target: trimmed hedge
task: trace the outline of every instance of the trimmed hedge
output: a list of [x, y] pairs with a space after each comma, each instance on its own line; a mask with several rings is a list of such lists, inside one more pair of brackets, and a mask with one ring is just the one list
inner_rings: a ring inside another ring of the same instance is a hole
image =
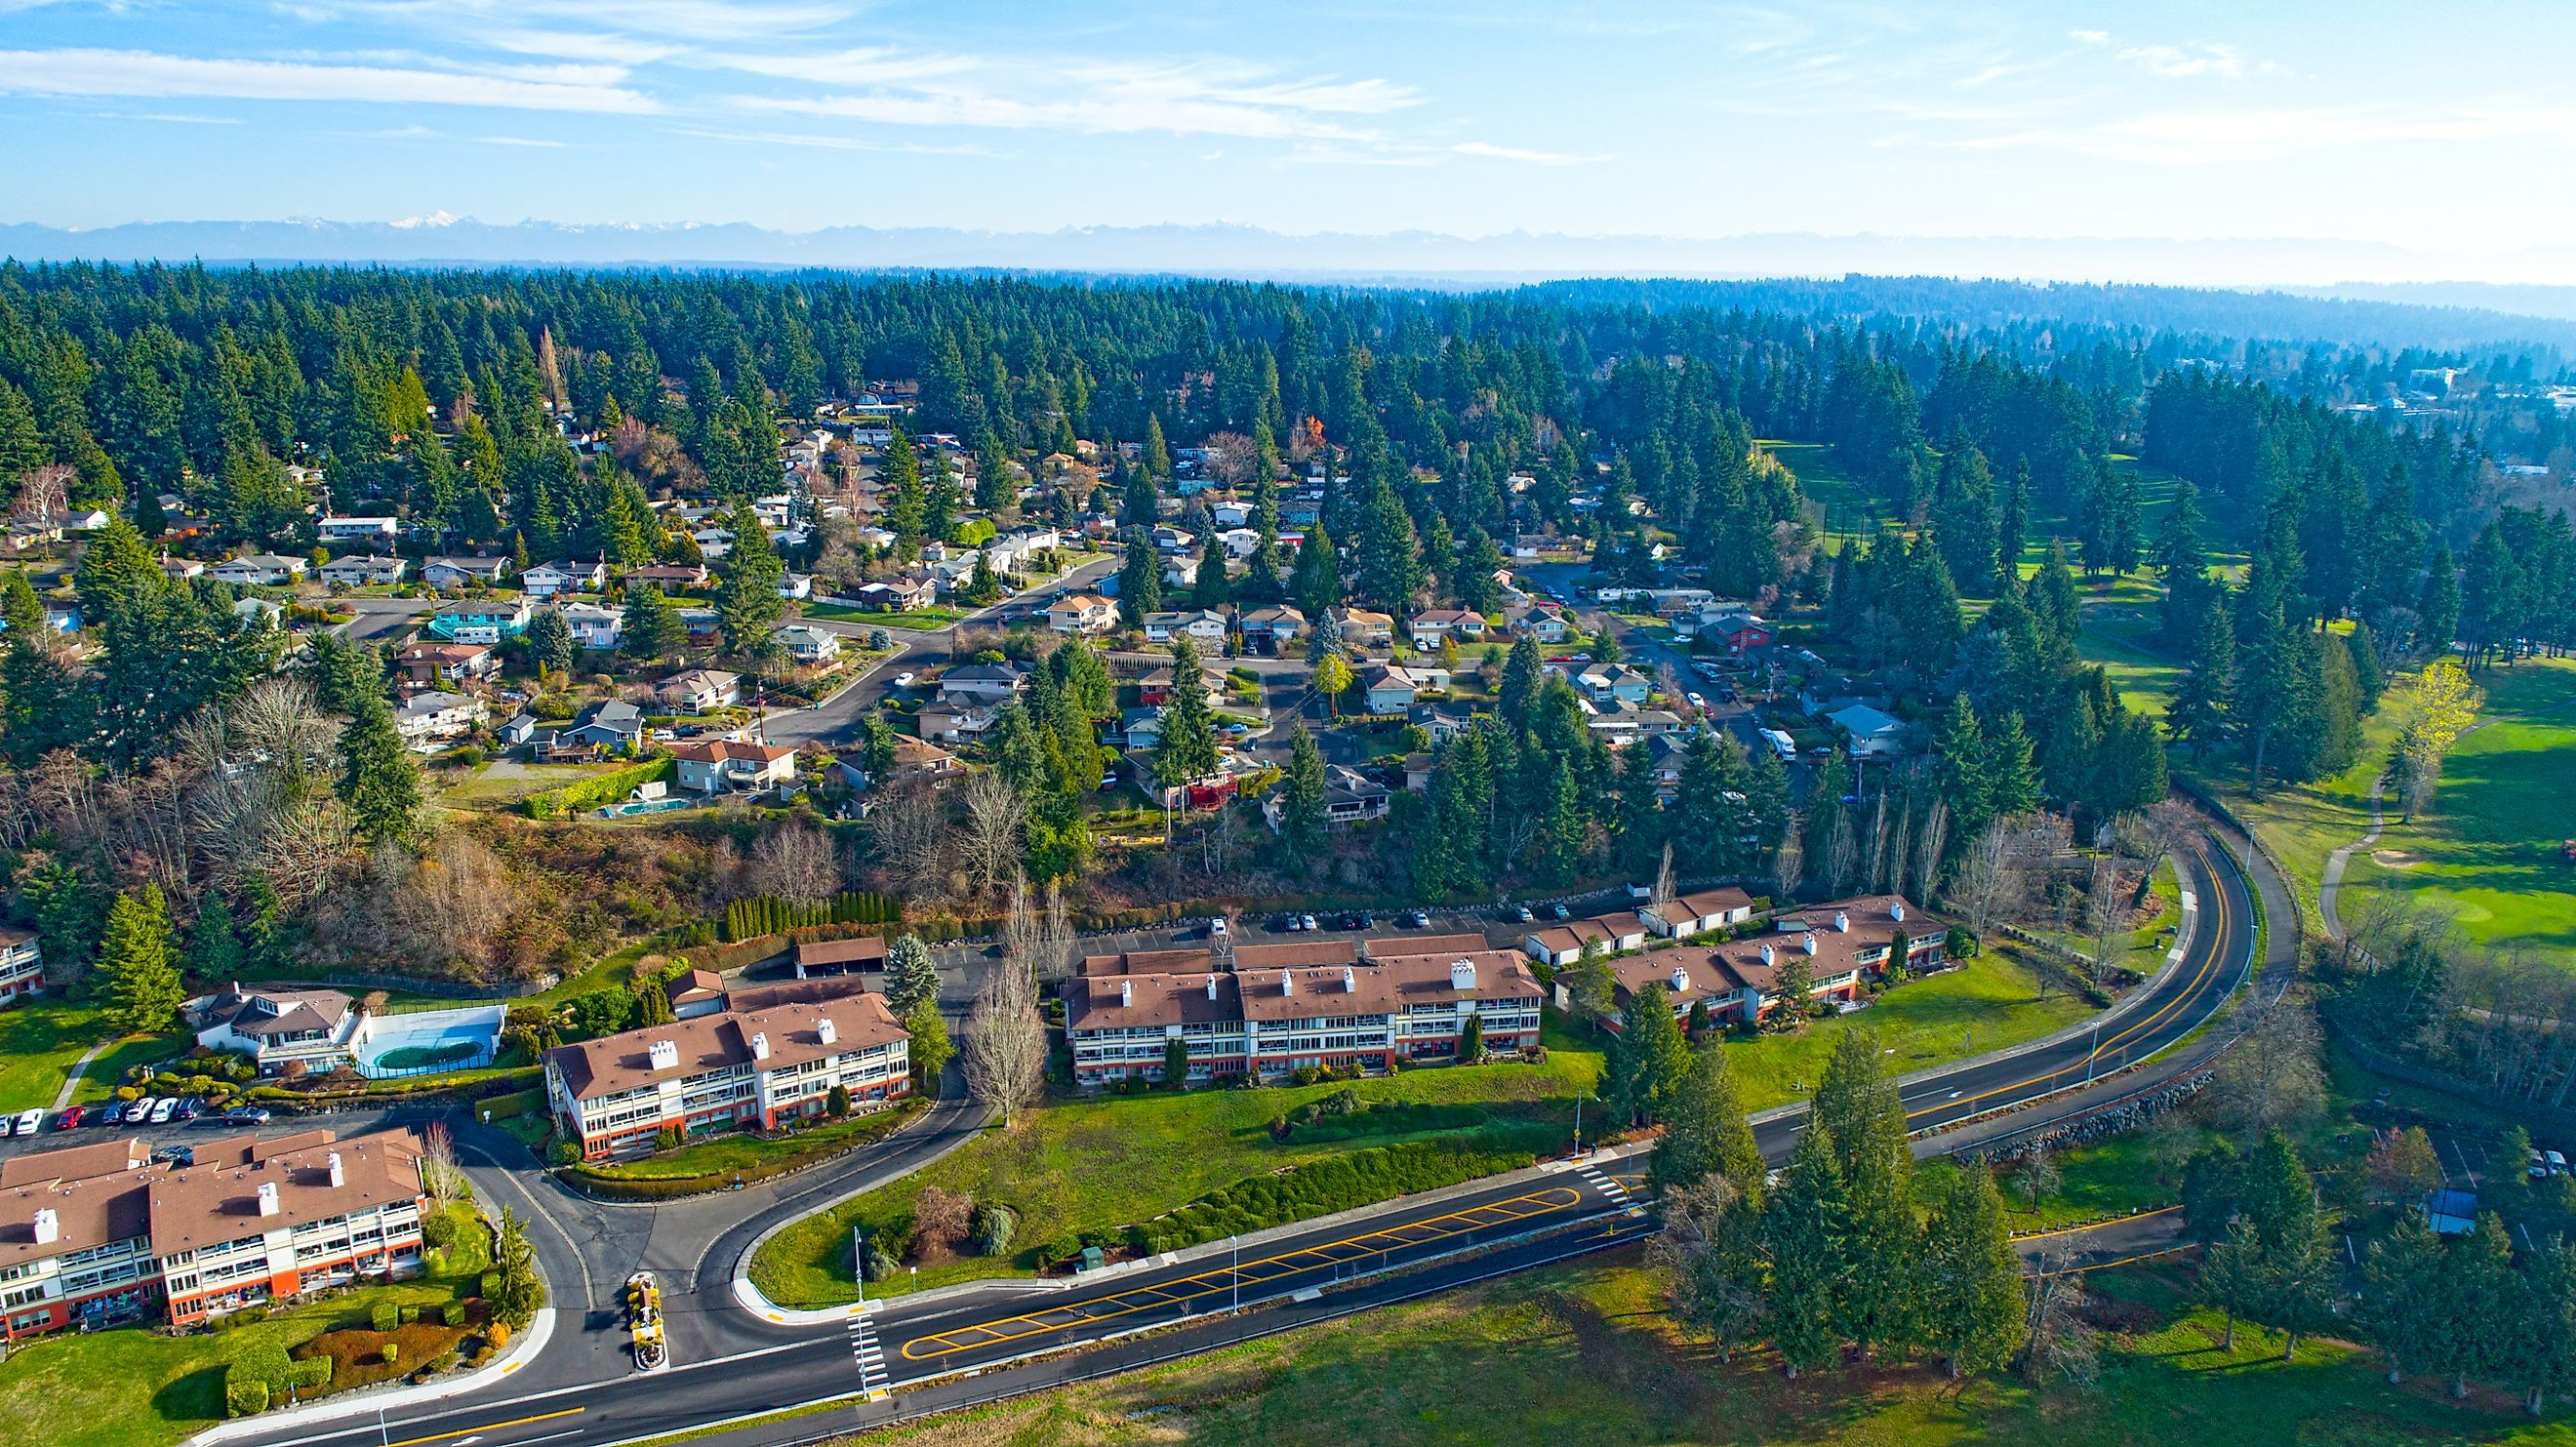
[[563, 819], [622, 800], [638, 786], [654, 782], [667, 782], [676, 777], [676, 761], [668, 756], [652, 759], [582, 781], [531, 795], [521, 802], [522, 812], [531, 819]]
[[282, 1346], [271, 1343], [251, 1347], [227, 1367], [225, 1375], [225, 1398], [228, 1414], [235, 1416], [252, 1415], [267, 1409], [271, 1404], [284, 1401], [298, 1382], [296, 1367]]
[[593, 1197], [611, 1200], [644, 1201], [672, 1199], [731, 1189], [737, 1181], [748, 1185], [876, 1145], [904, 1126], [924, 1103], [917, 1096], [894, 1108], [862, 1118], [886, 1123], [884, 1130], [860, 1130], [822, 1150], [798, 1151], [795, 1137], [780, 1140], [781, 1154], [747, 1167], [671, 1177], [640, 1177], [611, 1174], [589, 1164], [568, 1164], [558, 1172], [561, 1178]]
[[727, 941], [744, 941], [756, 936], [780, 934], [794, 929], [843, 924], [900, 924], [902, 913], [900, 899], [889, 894], [842, 892], [826, 905], [799, 905], [775, 897], [761, 896], [735, 900], [726, 907], [723, 934]]

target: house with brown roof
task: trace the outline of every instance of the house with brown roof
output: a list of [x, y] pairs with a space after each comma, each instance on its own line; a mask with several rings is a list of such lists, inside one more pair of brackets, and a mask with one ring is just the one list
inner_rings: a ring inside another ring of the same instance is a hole
[[887, 941], [879, 935], [835, 940], [803, 940], [796, 943], [793, 953], [795, 976], [799, 979], [845, 975], [861, 971], [883, 971], [888, 953]]
[[677, 764], [677, 783], [682, 790], [703, 794], [727, 792], [757, 792], [794, 781], [796, 751], [792, 746], [722, 739], [689, 741], [670, 745], [669, 752]]
[[[1246, 965], [1238, 947], [1233, 971], [1215, 970], [1204, 952], [1135, 952], [1086, 960], [1083, 974], [1066, 985], [1067, 1032], [1078, 1082], [1095, 1085], [1126, 1078], [1162, 1079], [1170, 1040], [1182, 1040], [1194, 1082], [1244, 1075], [1271, 1079], [1307, 1066], [1366, 1071], [1388, 1070], [1397, 1061], [1455, 1058], [1467, 1019], [1477, 1019], [1486, 1049], [1517, 1050], [1538, 1040], [1540, 989], [1524, 962], [1506, 951], [1367, 954], [1351, 961]], [[1285, 948], [1323, 952], [1335, 946], [1314, 942]], [[1403, 940], [1371, 941], [1394, 951]]]
[[367, 1012], [346, 994], [333, 989], [245, 989], [237, 983], [188, 1003], [183, 1013], [195, 1029], [199, 1045], [250, 1056], [262, 1074], [276, 1074], [295, 1064], [317, 1075], [352, 1062]]
[[560, 1047], [545, 1054], [547, 1098], [561, 1129], [591, 1159], [650, 1149], [666, 1127], [686, 1137], [739, 1126], [774, 1130], [785, 1122], [824, 1114], [836, 1088], [861, 1112], [886, 1108], [909, 1093], [908, 1037], [880, 994], [843, 992], [816, 998], [787, 999], [755, 1009], [729, 1009]]
[[1667, 904], [1650, 904], [1641, 914], [1646, 927], [1659, 937], [1683, 938], [1710, 930], [1741, 924], [1750, 918], [1755, 901], [1742, 889], [1729, 886], [1680, 894]]
[[1578, 962], [1586, 945], [1597, 941], [1605, 954], [1619, 954], [1643, 948], [1649, 931], [1643, 918], [1634, 912], [1614, 912], [1533, 930], [1523, 937], [1522, 947], [1531, 959], [1562, 967]]
[[[1605, 1027], [1617, 1031], [1618, 1015], [1634, 992], [1660, 982], [1673, 996], [1677, 1016], [1686, 1014], [1691, 1003], [1705, 998], [1714, 1022], [1721, 1025], [1758, 1020], [1785, 999], [1783, 981], [1795, 964], [1808, 974], [1810, 1002], [1838, 1009], [1856, 999], [1866, 980], [1892, 978], [1889, 967], [1898, 937], [1905, 939], [1907, 975], [1940, 969], [1945, 965], [1949, 923], [1918, 913], [1902, 897], [1881, 895], [1837, 901], [1776, 921], [1768, 932], [1707, 947], [1689, 946], [1611, 961], [1618, 985]], [[1558, 981], [1559, 1004], [1571, 1005], [1565, 980]]]

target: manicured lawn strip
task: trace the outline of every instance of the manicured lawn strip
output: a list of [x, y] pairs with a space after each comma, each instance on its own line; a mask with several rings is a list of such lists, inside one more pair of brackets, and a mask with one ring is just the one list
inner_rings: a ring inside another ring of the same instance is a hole
[[1188, 1441], [1276, 1447], [1345, 1442], [1400, 1447], [1543, 1442], [1555, 1447], [1860, 1444], [1864, 1447], [2292, 1447], [2296, 1444], [2566, 1443], [2571, 1437], [2566, 1407], [2535, 1423], [2488, 1394], [2453, 1405], [2436, 1382], [2387, 1387], [2369, 1356], [2341, 1341], [2302, 1341], [2296, 1363], [2281, 1364], [2278, 1335], [2240, 1326], [2234, 1352], [2217, 1351], [2218, 1319], [2181, 1301], [2180, 1274], [2119, 1271], [2090, 1279], [2126, 1328], [2107, 1336], [2098, 1390], [1992, 1374], [1955, 1389], [1933, 1366], [1829, 1370], [1786, 1381], [1767, 1353], [1740, 1354], [1731, 1366], [1673, 1330], [1656, 1283], [1631, 1251], [1508, 1278], [1189, 1359], [860, 1439], [956, 1447], [1043, 1442], [1078, 1447]]
[[739, 1171], [775, 1171], [782, 1167], [839, 1154], [853, 1146], [880, 1139], [898, 1129], [919, 1107], [915, 1105], [832, 1122], [776, 1139], [765, 1139], [746, 1133], [725, 1134], [633, 1160], [580, 1167], [575, 1174], [608, 1180], [669, 1180], [724, 1175]]
[[[265, 1321], [219, 1332], [165, 1338], [140, 1327], [81, 1334], [57, 1334], [20, 1344], [0, 1366], [0, 1429], [13, 1441], [55, 1447], [165, 1447], [222, 1419], [224, 1368], [252, 1348], [271, 1344], [291, 1350], [335, 1330], [365, 1329], [374, 1301], [440, 1306], [471, 1291], [487, 1257], [477, 1228], [462, 1238], [452, 1261], [435, 1263], [453, 1276], [431, 1276], [278, 1310]], [[422, 1364], [414, 1358], [392, 1369], [398, 1376]], [[423, 1328], [408, 1325], [401, 1330], [418, 1336]], [[334, 1389], [353, 1383], [335, 1377]]]
[[[111, 1034], [97, 1007], [55, 995], [35, 997], [0, 1010], [0, 1108], [13, 1113], [30, 1108], [50, 1109], [71, 1067], [90, 1047]], [[75, 1103], [105, 1098], [127, 1065], [163, 1059], [175, 1049], [167, 1036], [137, 1036], [108, 1049], [84, 1074], [84, 1086], [75, 1093]]]
[[859, 625], [898, 628], [920, 631], [937, 631], [958, 622], [965, 614], [957, 610], [943, 607], [901, 610], [866, 610], [826, 604], [808, 606], [804, 611], [806, 617]]

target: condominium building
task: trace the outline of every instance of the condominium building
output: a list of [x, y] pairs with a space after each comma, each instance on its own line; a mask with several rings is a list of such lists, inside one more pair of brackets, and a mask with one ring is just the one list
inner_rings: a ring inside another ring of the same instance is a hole
[[823, 1113], [836, 1086], [846, 1091], [855, 1111], [882, 1109], [910, 1093], [908, 1036], [879, 994], [846, 991], [823, 998], [787, 1000], [753, 1009], [728, 1009], [549, 1050], [544, 1063], [549, 1102], [567, 1137], [579, 1140], [588, 1159], [650, 1148], [666, 1127], [691, 1135], [739, 1125], [772, 1129], [789, 1120]]
[[1406, 954], [1391, 952], [1433, 940], [1368, 941], [1357, 948], [1327, 944], [1276, 947], [1310, 952], [1350, 948], [1351, 958], [1339, 963], [1257, 963], [1244, 958], [1265, 946], [1237, 949], [1229, 971], [1203, 952], [1173, 951], [1093, 957], [1066, 990], [1068, 1036], [1078, 1082], [1096, 1084], [1136, 1076], [1162, 1080], [1170, 1040], [1184, 1041], [1192, 1081], [1246, 1074], [1267, 1078], [1310, 1067], [1370, 1071], [1390, 1069], [1395, 1061], [1454, 1058], [1468, 1018], [1479, 1020], [1486, 1049], [1513, 1051], [1538, 1041], [1541, 989], [1523, 961], [1510, 952], [1479, 948]]
[[153, 1161], [146, 1143], [131, 1138], [18, 1157], [0, 1165], [0, 1315], [10, 1340], [70, 1325], [97, 1326], [158, 1315], [169, 1326], [191, 1325], [244, 1306], [352, 1282], [361, 1275], [402, 1276], [419, 1268], [423, 1201], [419, 1147], [407, 1130], [341, 1140], [325, 1129], [264, 1141], [244, 1135], [194, 1144], [187, 1164]]
[[43, 963], [37, 935], [29, 932], [0, 927], [0, 1004], [10, 1003], [23, 996], [42, 992], [44, 984]]
[[[1769, 931], [1710, 947], [1684, 946], [1609, 960], [1616, 986], [1602, 1024], [1616, 1034], [1628, 1001], [1639, 991], [1662, 985], [1677, 1018], [1686, 1017], [1694, 1004], [1705, 1001], [1713, 1024], [1720, 1026], [1758, 1021], [1786, 999], [1783, 981], [1794, 960], [1806, 969], [1810, 1002], [1837, 1009], [1856, 998], [1865, 977], [1888, 977], [1897, 940], [1903, 938], [1907, 960], [1905, 973], [1918, 974], [1946, 966], [1949, 923], [1917, 912], [1900, 896], [1871, 896], [1828, 903], [1795, 914], [1776, 916]], [[1562, 975], [1555, 983], [1559, 1005], [1572, 1007], [1570, 982]]]

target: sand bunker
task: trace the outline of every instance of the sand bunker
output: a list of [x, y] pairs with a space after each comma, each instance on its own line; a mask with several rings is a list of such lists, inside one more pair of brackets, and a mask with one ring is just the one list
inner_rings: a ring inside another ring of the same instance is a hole
[[2415, 852], [2402, 850], [2377, 850], [2371, 856], [2373, 862], [2386, 869], [2406, 869], [2416, 867], [2424, 862], [2423, 857]]

